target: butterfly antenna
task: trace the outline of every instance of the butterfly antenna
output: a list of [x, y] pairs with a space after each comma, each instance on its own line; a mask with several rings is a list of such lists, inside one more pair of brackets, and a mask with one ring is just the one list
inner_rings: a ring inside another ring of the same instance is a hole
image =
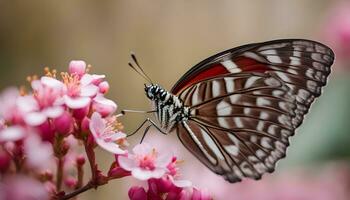
[[136, 72], [143, 78], [148, 82], [150, 82], [150, 80], [143, 74], [137, 70], [134, 66], [135, 65], [131, 65], [133, 64], [129, 62], [128, 65]]
[[153, 83], [153, 82], [149, 76], [148, 76], [140, 65], [138, 61], [134, 52], [131, 52], [131, 57], [134, 62], [138, 68], [144, 76], [145, 77], [146, 77], [149, 82], [152, 83]]

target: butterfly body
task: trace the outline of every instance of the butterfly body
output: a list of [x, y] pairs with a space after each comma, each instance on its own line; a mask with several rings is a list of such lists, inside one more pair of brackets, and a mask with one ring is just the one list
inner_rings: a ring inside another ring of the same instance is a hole
[[334, 58], [334, 52], [327, 46], [315, 41], [300, 39], [283, 39], [259, 43], [249, 44], [222, 52], [208, 58], [193, 67], [168, 91], [157, 85], [152, 84], [145, 87], [146, 96], [153, 102], [154, 111], [159, 122], [159, 128], [166, 134], [174, 130], [184, 146], [212, 171], [222, 176], [231, 183], [240, 181], [244, 178], [260, 179], [263, 174], [274, 171], [277, 161], [285, 157], [290, 138], [301, 124], [315, 99], [321, 95], [322, 89], [326, 84]]
[[182, 100], [177, 97], [177, 96], [172, 94], [161, 87], [160, 85], [150, 85], [145, 87], [146, 96], [152, 101], [153, 107], [156, 112], [156, 117], [159, 123], [159, 127], [163, 133], [169, 133], [173, 130], [176, 125], [182, 121], [186, 121], [189, 116], [189, 108], [184, 106]]

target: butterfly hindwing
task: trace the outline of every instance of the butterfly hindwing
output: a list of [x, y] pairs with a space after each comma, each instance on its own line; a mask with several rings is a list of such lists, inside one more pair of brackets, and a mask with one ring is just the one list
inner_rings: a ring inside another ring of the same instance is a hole
[[[285, 151], [289, 143], [288, 139], [294, 132], [292, 120], [295, 116], [294, 110], [296, 106], [295, 98], [289, 94], [289, 89], [282, 81], [268, 74], [257, 73], [255, 74], [233, 74], [229, 76], [214, 78], [194, 84], [182, 93], [185, 105], [191, 104], [190, 112], [191, 116], [188, 122], [183, 122], [182, 126], [178, 129], [178, 135], [183, 144], [206, 165], [215, 172], [224, 176], [228, 181], [233, 182], [239, 181], [244, 177], [259, 179], [263, 173], [273, 171], [276, 162], [285, 155]], [[217, 83], [216, 89], [221, 92], [209, 92], [208, 88], [212, 88]], [[235, 90], [228, 89], [228, 85], [235, 85]]]

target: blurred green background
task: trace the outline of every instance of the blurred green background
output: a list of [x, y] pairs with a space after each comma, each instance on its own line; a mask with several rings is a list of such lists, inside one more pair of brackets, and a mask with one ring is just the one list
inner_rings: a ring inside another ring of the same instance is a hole
[[[73, 59], [83, 59], [93, 66], [92, 72], [99, 74], [106, 74], [111, 87], [109, 97], [118, 102], [119, 109], [134, 109], [145, 110], [149, 109], [149, 103], [143, 93], [143, 80], [127, 66], [130, 51], [135, 51], [140, 62], [152, 79], [168, 89], [193, 65], [213, 54], [243, 44], [282, 38], [307, 38], [327, 43], [323, 37], [331, 10], [340, 1], [320, 0], [296, 0], [292, 1], [282, 0], [224, 0], [220, 1], [208, 0], [179, 1], [156, 0], [151, 1], [137, 0], [107, 0], [103, 1], [79, 0], [43, 1], [45, 0], [28, 1], [14, 0], [10, 1], [0, 0], [0, 89], [13, 85], [26, 85], [25, 79], [27, 75], [42, 74], [44, 66], [48, 66], [61, 71], [67, 70], [68, 62]], [[322, 96], [314, 105], [296, 136], [292, 139], [287, 158], [280, 163], [279, 170], [305, 166], [317, 167], [326, 162], [337, 160], [348, 160], [350, 153], [349, 111], [350, 77], [346, 68], [350, 68], [350, 61], [343, 58], [342, 62], [336, 62], [328, 84]], [[121, 185], [121, 181], [117, 181], [83, 195], [83, 199], [126, 199], [127, 191]], [[135, 129], [145, 116], [139, 115], [131, 115], [122, 120], [128, 132]], [[113, 158], [101, 151], [99, 158], [105, 170]], [[133, 139], [138, 141], [140, 135]], [[192, 161], [187, 161], [188, 166]]]

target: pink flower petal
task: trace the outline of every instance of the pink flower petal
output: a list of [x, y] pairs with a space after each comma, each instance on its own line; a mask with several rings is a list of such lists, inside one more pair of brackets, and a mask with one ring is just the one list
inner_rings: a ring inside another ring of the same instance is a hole
[[29, 113], [25, 115], [24, 120], [26, 123], [27, 124], [31, 126], [38, 126], [42, 124], [47, 120], [47, 116], [44, 114], [40, 112], [31, 112], [33, 113]]
[[140, 168], [136, 168], [132, 170], [132, 175], [136, 178], [140, 180], [147, 180], [151, 178], [160, 178], [165, 174], [166, 170], [161, 168], [150, 171], [151, 170], [145, 170]]
[[91, 97], [96, 96], [97, 92], [98, 94], [99, 88], [97, 86], [93, 85], [89, 85], [82, 87], [80, 92], [80, 96], [87, 97]]
[[126, 138], [127, 135], [125, 133], [119, 132], [115, 132], [115, 133], [109, 136], [108, 135], [108, 139], [112, 141], [116, 141], [121, 139]]
[[181, 188], [191, 187], [192, 186], [192, 182], [187, 180], [174, 180], [172, 181], [175, 186]]
[[96, 139], [96, 142], [99, 146], [107, 151], [108, 151], [114, 154], [124, 154], [125, 152], [125, 151], [119, 148], [119, 145], [113, 142], [105, 142], [105, 141], [100, 139]]
[[1, 131], [0, 132], [0, 142], [9, 142], [16, 141], [22, 139], [25, 135], [25, 131], [22, 127], [18, 126], [13, 126], [6, 128]]
[[93, 81], [93, 79], [92, 75], [88, 74], [84, 74], [81, 79], [80, 82], [82, 86], [90, 85]]
[[64, 88], [64, 83], [56, 79], [51, 77], [44, 76], [40, 79], [42, 84], [48, 86], [48, 87], [60, 90]]
[[17, 106], [20, 111], [26, 113], [38, 110], [39, 108], [39, 106], [37, 102], [33, 96], [21, 96], [17, 98], [16, 103]]
[[133, 152], [137, 155], [142, 155], [151, 153], [151, 152], [153, 149], [149, 144], [145, 143], [141, 144], [136, 145], [133, 149]]
[[11, 176], [5, 178], [0, 186], [0, 199], [5, 200], [49, 200], [50, 196], [43, 183], [42, 183], [35, 179], [28, 176], [20, 175], [15, 175]]
[[64, 108], [59, 106], [53, 106], [55, 107], [50, 107], [45, 109], [42, 111], [47, 117], [52, 118], [53, 118], [53, 119], [58, 117], [62, 115], [64, 112]]
[[91, 101], [92, 100], [88, 97], [79, 97], [73, 98], [66, 95], [64, 97], [65, 104], [70, 108], [73, 109], [78, 109], [83, 108], [89, 105]]
[[92, 82], [93, 84], [98, 85], [101, 83], [106, 76], [104, 75], [102, 75], [92, 74], [92, 80], [93, 78]]
[[104, 129], [105, 129], [105, 125], [103, 120], [100, 114], [96, 112], [92, 114], [89, 126], [90, 130], [96, 140], [98, 138], [100, 139], [101, 136], [100, 136]]
[[32, 89], [36, 91], [41, 90], [43, 86], [40, 80], [33, 80], [31, 83], [31, 85]]
[[46, 142], [42, 142], [41, 138], [37, 135], [36, 134], [32, 134], [25, 140], [24, 145], [24, 150], [26, 154], [27, 158], [26, 161], [30, 167], [32, 167], [39, 170], [44, 170], [48, 169], [52, 166], [54, 165], [53, 151], [52, 146], [50, 143]]
[[132, 171], [133, 169], [137, 167], [137, 162], [133, 159], [131, 159], [127, 157], [123, 156], [119, 156], [118, 158], [118, 162], [120, 166], [124, 169], [128, 171]]
[[160, 154], [156, 161], [156, 165], [160, 167], [165, 167], [169, 164], [171, 163], [173, 156], [172, 154], [164, 152], [165, 153]]

